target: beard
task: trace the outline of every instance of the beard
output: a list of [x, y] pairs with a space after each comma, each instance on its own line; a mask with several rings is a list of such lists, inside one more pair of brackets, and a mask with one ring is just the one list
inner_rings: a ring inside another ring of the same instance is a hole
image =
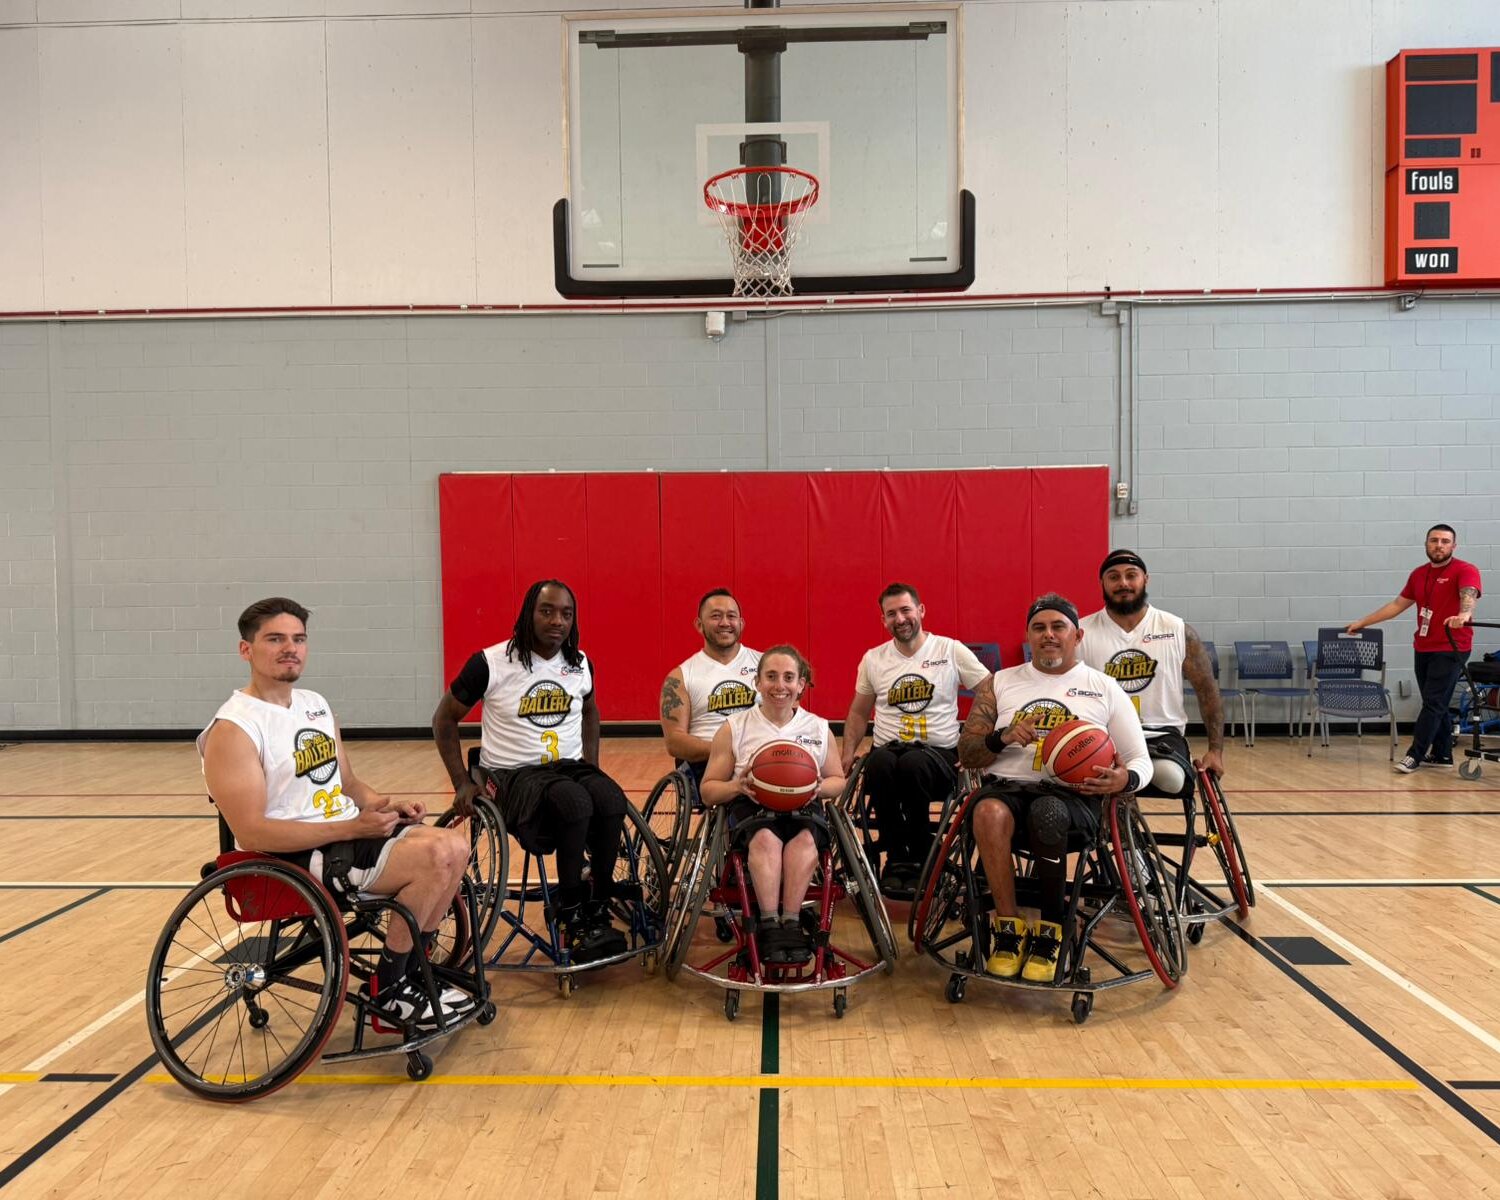
[[1106, 609], [1115, 615], [1128, 616], [1140, 612], [1148, 603], [1148, 592], [1143, 588], [1137, 597], [1131, 600], [1123, 601], [1115, 601], [1106, 592], [1103, 597]]
[[1452, 559], [1454, 551], [1450, 550], [1445, 552], [1432, 551], [1428, 551], [1427, 555], [1431, 564], [1435, 566], [1440, 566], [1445, 564]]

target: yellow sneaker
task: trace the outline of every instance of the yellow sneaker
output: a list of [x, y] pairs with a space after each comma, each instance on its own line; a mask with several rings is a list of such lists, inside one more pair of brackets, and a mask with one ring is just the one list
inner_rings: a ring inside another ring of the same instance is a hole
[[992, 917], [992, 951], [986, 961], [986, 973], [1003, 978], [1012, 978], [1020, 972], [1027, 945], [1028, 923], [1023, 917]]
[[1038, 921], [1034, 929], [1022, 974], [1027, 981], [1039, 983], [1054, 983], [1059, 963], [1062, 937], [1062, 926], [1056, 922]]

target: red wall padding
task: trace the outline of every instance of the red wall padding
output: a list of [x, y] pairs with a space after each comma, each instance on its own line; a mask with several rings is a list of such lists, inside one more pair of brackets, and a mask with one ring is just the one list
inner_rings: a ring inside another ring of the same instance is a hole
[[697, 598], [712, 587], [733, 589], [746, 617], [746, 643], [757, 648], [788, 640], [806, 652], [819, 677], [807, 707], [832, 720], [842, 720], [852, 696], [855, 670], [862, 652], [886, 638], [876, 600], [885, 583], [898, 579], [920, 589], [930, 630], [971, 642], [999, 642], [1005, 666], [1019, 662], [1025, 607], [1041, 591], [1060, 590], [1088, 613], [1098, 606], [1097, 566], [1108, 549], [1108, 471], [1104, 466], [946, 472], [780, 472], [443, 475], [439, 484], [446, 680], [474, 650], [508, 637], [526, 587], [537, 578], [560, 577], [577, 590], [582, 646], [600, 669], [598, 700], [605, 720], [655, 720], [661, 678], [702, 644], [693, 627]]

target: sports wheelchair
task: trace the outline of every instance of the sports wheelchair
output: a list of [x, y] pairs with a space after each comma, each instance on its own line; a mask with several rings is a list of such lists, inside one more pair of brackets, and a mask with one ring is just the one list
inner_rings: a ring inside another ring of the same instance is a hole
[[[850, 772], [849, 785], [845, 792], [847, 810], [852, 823], [859, 832], [862, 850], [878, 882], [888, 856], [875, 804], [863, 785], [868, 756], [862, 755], [856, 758]], [[955, 783], [935, 813], [929, 810], [929, 827], [934, 843], [941, 824], [941, 817], [956, 796], [967, 790], [963, 771], [955, 766]], [[915, 902], [919, 894], [915, 883], [911, 892], [892, 890], [882, 893], [894, 902]], [[929, 845], [928, 858], [933, 854]]]
[[686, 764], [680, 761], [653, 786], [642, 807], [642, 815], [658, 840], [666, 863], [669, 882], [677, 878], [688, 843], [693, 817], [701, 815], [705, 811], [694, 776]]
[[[1174, 830], [1153, 833], [1158, 846], [1178, 850], [1178, 856], [1162, 855], [1174, 878], [1175, 901], [1190, 943], [1199, 944], [1208, 923], [1236, 914], [1242, 920], [1248, 917], [1256, 901], [1249, 865], [1226, 798], [1217, 778], [1211, 772], [1199, 769], [1194, 772], [1195, 785], [1181, 797], [1183, 825], [1181, 833]], [[1227, 897], [1211, 885], [1191, 875], [1197, 850], [1211, 847], [1228, 891]], [[1147, 820], [1171, 819], [1172, 813], [1150, 811]], [[1197, 797], [1203, 800], [1203, 826], [1197, 826]], [[1148, 791], [1141, 796], [1142, 800], [1162, 798]]]
[[[365, 897], [348, 888], [336, 898], [304, 868], [271, 855], [235, 850], [228, 825], [219, 817], [221, 854], [201, 869], [202, 879], [173, 910], [150, 958], [145, 994], [148, 1029], [154, 1047], [168, 1073], [196, 1096], [215, 1101], [244, 1101], [268, 1095], [289, 1083], [320, 1057], [331, 1064], [396, 1053], [405, 1054], [407, 1076], [418, 1081], [431, 1075], [434, 1064], [424, 1048], [471, 1022], [488, 1026], [496, 1017], [481, 955], [476, 954], [472, 931], [478, 927], [475, 893], [463, 879], [429, 958], [421, 953], [421, 933], [411, 912], [392, 897]], [[410, 930], [434, 1022], [415, 1025], [401, 1020], [349, 983], [370, 981], [391, 921], [403, 921]], [[346, 1001], [356, 1009], [352, 1048], [323, 1054]], [[461, 989], [472, 1002], [465, 1013], [449, 1017], [438, 1001], [445, 987]], [[391, 1041], [373, 1033], [372, 1017], [401, 1030]]]
[[[970, 820], [981, 789], [976, 789], [951, 802], [919, 887], [919, 899], [912, 911], [911, 930], [915, 947], [950, 971], [944, 995], [951, 1004], [963, 1001], [969, 979], [1003, 986], [1072, 993], [1071, 1014], [1075, 1024], [1088, 1020], [1096, 992], [1156, 978], [1170, 991], [1187, 971], [1186, 942], [1168, 869], [1132, 795], [1122, 794], [1103, 799], [1098, 834], [1091, 839], [1076, 831], [1068, 835], [1068, 853], [1075, 858], [1062, 926], [1065, 932], [1055, 981], [1045, 984], [989, 975], [984, 968], [991, 950], [991, 899]], [[1145, 954], [1147, 966], [1134, 969], [1121, 957], [1126, 951], [1103, 924], [1111, 915], [1128, 920]], [[1038, 896], [1029, 852], [1013, 850], [1018, 906], [1036, 908]], [[1115, 974], [1095, 981], [1092, 967], [1084, 961], [1089, 951]]]
[[[669, 912], [665, 971], [671, 980], [682, 970], [725, 989], [724, 1014], [731, 1022], [738, 1016], [742, 990], [789, 993], [832, 989], [834, 1015], [842, 1018], [847, 1008], [849, 986], [880, 969], [892, 973], [898, 952], [887, 914], [845, 808], [846, 795], [826, 805], [831, 845], [823, 850], [800, 915], [805, 930], [812, 936], [813, 954], [799, 962], [771, 963], [761, 960], [754, 936], [755, 904], [745, 851], [732, 847], [725, 808], [712, 808], [688, 841], [682, 860], [682, 870]], [[846, 896], [853, 902], [876, 955], [869, 963], [832, 943], [834, 906]], [[719, 941], [734, 943], [696, 965], [688, 962], [698, 921], [706, 911], [714, 915]]]
[[[633, 804], [628, 804], [608, 907], [614, 920], [624, 927], [628, 947], [621, 953], [583, 963], [574, 962], [564, 942], [554, 899], [555, 883], [548, 874], [545, 854], [516, 840], [524, 856], [519, 880], [510, 877], [510, 836], [499, 808], [497, 781], [480, 763], [476, 746], [466, 756], [471, 775], [480, 788], [469, 825], [472, 850], [467, 874], [477, 898], [477, 926], [489, 970], [542, 973], [553, 976], [564, 999], [573, 995], [579, 975], [640, 957], [648, 975], [659, 963], [664, 937], [669, 877], [662, 849], [645, 819]], [[459, 818], [451, 810], [438, 819], [440, 824], [451, 824]], [[498, 935], [498, 946], [489, 944]]]

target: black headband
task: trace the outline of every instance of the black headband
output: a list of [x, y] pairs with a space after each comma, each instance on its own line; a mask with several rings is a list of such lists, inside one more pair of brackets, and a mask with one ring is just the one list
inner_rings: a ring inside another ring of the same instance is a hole
[[1065, 616], [1077, 627], [1079, 623], [1079, 617], [1076, 607], [1069, 601], [1061, 596], [1049, 595], [1038, 598], [1029, 608], [1026, 619], [1028, 627], [1037, 613], [1041, 611], [1058, 611]]
[[1099, 571], [1100, 577], [1113, 567], [1124, 565], [1132, 565], [1137, 567], [1143, 572], [1147, 572], [1146, 565], [1140, 556], [1133, 551], [1125, 549], [1117, 549], [1111, 551], [1100, 566]]

